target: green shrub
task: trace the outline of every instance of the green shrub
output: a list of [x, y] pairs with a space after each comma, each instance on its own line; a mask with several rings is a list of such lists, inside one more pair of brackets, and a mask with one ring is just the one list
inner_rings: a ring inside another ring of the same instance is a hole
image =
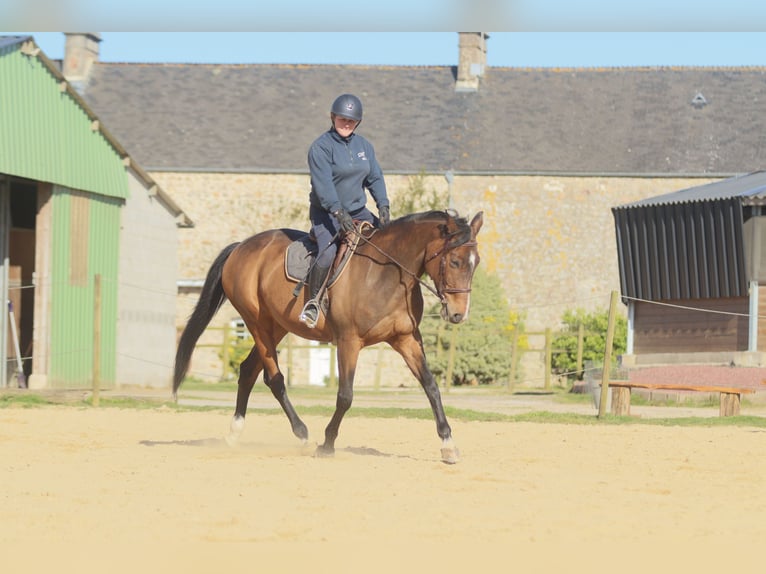
[[[562, 318], [563, 328], [561, 333], [554, 337], [552, 344], [554, 351], [552, 362], [552, 369], [555, 374], [564, 375], [571, 380], [583, 378], [583, 372], [577, 372], [578, 331], [581, 324], [584, 328], [583, 349], [583, 363], [591, 361], [595, 364], [603, 364], [608, 322], [608, 311], [593, 312], [589, 313], [581, 309], [566, 311]], [[612, 349], [612, 366], [616, 365], [617, 357], [626, 351], [627, 331], [627, 321], [623, 316], [617, 315], [615, 321], [615, 328]]]
[[518, 316], [511, 311], [498, 277], [487, 274], [480, 266], [474, 275], [469, 318], [465, 323], [455, 325], [444, 322], [439, 315], [441, 305], [437, 303], [428, 312], [421, 325], [429, 366], [436, 377], [444, 380], [449, 370], [450, 347], [454, 340], [455, 346], [450, 384], [456, 385], [493, 383], [507, 380], [511, 371], [511, 348], [515, 328], [524, 331]]

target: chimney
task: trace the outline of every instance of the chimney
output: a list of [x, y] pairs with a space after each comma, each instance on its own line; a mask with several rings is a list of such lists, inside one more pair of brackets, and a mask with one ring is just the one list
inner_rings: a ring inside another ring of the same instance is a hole
[[99, 55], [99, 45], [101, 38], [100, 33], [84, 33], [65, 33], [66, 38], [64, 58], [62, 68], [62, 72], [65, 78], [76, 87], [81, 93], [87, 82], [93, 63], [98, 61]]
[[455, 91], [478, 91], [479, 85], [479, 80], [484, 74], [486, 66], [486, 42], [489, 37], [488, 33], [480, 32], [459, 32], [459, 60], [457, 72], [457, 79], [455, 87]]

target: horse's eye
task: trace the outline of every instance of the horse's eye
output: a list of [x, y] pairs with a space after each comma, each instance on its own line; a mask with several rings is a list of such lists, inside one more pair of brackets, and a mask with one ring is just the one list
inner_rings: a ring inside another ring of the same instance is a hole
[[451, 259], [450, 262], [450, 267], [456, 269], [460, 267], [460, 260], [456, 259]]

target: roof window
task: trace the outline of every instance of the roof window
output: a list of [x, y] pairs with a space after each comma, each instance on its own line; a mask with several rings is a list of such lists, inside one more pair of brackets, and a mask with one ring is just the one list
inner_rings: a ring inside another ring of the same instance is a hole
[[693, 98], [691, 102], [692, 106], [699, 109], [705, 106], [708, 102], [704, 96], [701, 92], [697, 92], [697, 93]]

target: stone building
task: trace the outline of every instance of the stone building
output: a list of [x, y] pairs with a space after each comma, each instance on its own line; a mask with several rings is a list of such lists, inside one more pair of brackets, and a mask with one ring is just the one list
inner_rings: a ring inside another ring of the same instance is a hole
[[[106, 63], [98, 61], [98, 42], [86, 42], [81, 35], [68, 35], [65, 62], [79, 62], [76, 80], [83, 97], [158, 183], [185, 209], [196, 226], [180, 231], [180, 272], [182, 279], [177, 312], [179, 325], [189, 314], [194, 288], [221, 247], [261, 229], [283, 226], [307, 228], [308, 174], [305, 155], [310, 142], [329, 125], [329, 105], [342, 92], [356, 93], [365, 103], [365, 117], [358, 130], [372, 141], [386, 175], [393, 204], [411, 189], [413, 177], [423, 176], [424, 186], [448, 197], [448, 203], [466, 216], [484, 209], [485, 223], [480, 239], [483, 265], [500, 277], [512, 308], [522, 315], [529, 330], [556, 327], [565, 309], [602, 310], [608, 306], [610, 292], [620, 287], [611, 207], [761, 169], [766, 155], [763, 103], [766, 99], [766, 67], [495, 68], [486, 64], [492, 40], [486, 33], [456, 33], [456, 66], [263, 65]], [[221, 321], [233, 318], [224, 311]]]

